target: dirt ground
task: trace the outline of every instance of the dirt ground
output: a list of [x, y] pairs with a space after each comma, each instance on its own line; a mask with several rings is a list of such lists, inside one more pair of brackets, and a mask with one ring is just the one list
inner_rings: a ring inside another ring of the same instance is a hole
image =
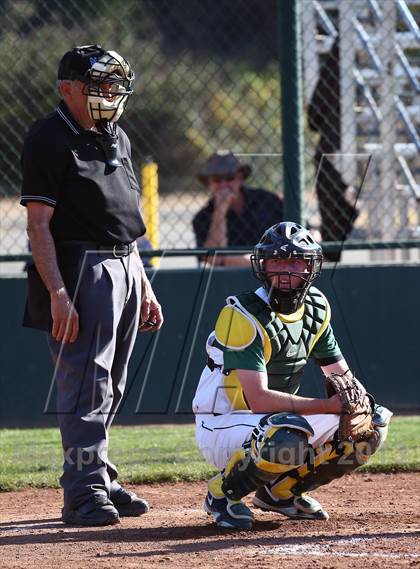
[[61, 494], [60, 490], [32, 490], [0, 494], [0, 568], [106, 568], [181, 567], [218, 569], [227, 566], [235, 568], [256, 567], [307, 568], [311, 566], [323, 569], [350, 567], [362, 568], [420, 567], [420, 524], [419, 507], [420, 483], [418, 473], [401, 474], [353, 474], [336, 481], [314, 493], [330, 513], [329, 521], [294, 521], [274, 514], [255, 511], [257, 521], [253, 531], [236, 533], [224, 531], [216, 527], [201, 508], [206, 488], [205, 483], [161, 484], [132, 488], [151, 502], [151, 512], [140, 518], [124, 518], [120, 525], [102, 528], [65, 527], [60, 521]]

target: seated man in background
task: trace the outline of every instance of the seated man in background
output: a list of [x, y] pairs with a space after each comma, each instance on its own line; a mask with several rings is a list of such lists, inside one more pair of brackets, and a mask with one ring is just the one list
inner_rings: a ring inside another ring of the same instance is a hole
[[[268, 227], [283, 220], [283, 205], [281, 199], [274, 193], [261, 189], [252, 189], [245, 187], [243, 183], [251, 173], [251, 167], [246, 164], [241, 164], [232, 152], [220, 150], [209, 158], [203, 169], [197, 175], [198, 180], [209, 189], [212, 196], [205, 207], [196, 214], [193, 220], [193, 226], [196, 238], [197, 247], [212, 248], [241, 247], [251, 249]], [[221, 256], [215, 258], [215, 265], [226, 265], [249, 266], [249, 255], [235, 255]]]
[[[294, 519], [328, 520], [328, 514], [319, 502], [305, 493], [342, 476], [368, 461], [384, 442], [392, 412], [379, 405], [375, 405], [373, 399], [351, 373], [335, 338], [330, 322], [331, 311], [326, 297], [312, 285], [322, 269], [322, 250], [305, 228], [292, 222], [282, 222], [267, 230], [257, 245], [251, 258], [254, 274], [263, 284], [256, 291], [228, 297], [207, 342], [207, 364], [202, 373], [193, 402], [193, 410], [196, 416], [196, 441], [206, 461], [220, 471], [209, 481], [204, 510], [214, 517], [218, 526], [227, 529], [251, 529], [254, 522], [253, 512], [240, 500], [255, 490], [253, 506]], [[313, 357], [325, 376], [327, 399], [296, 396], [309, 357]]]

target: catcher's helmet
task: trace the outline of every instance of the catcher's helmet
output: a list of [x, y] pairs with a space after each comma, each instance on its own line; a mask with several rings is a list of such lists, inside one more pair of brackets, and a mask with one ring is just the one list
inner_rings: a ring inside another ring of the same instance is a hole
[[[263, 284], [269, 295], [271, 305], [274, 310], [283, 314], [291, 314], [302, 306], [309, 288], [316, 277], [320, 274], [323, 256], [321, 247], [315, 241], [310, 232], [300, 225], [293, 222], [282, 222], [269, 228], [263, 235], [259, 242], [255, 247], [251, 259], [252, 268], [255, 275]], [[265, 263], [269, 259], [302, 259], [306, 261], [306, 267], [304, 272], [294, 272], [278, 270], [267, 272]], [[277, 277], [285, 274], [288, 278], [288, 286], [280, 288], [275, 287], [273, 277]], [[300, 284], [292, 287], [292, 277], [298, 277]]]
[[107, 121], [116, 122], [120, 117], [126, 105], [128, 98], [133, 92], [133, 85], [135, 77], [130, 65], [124, 58], [114, 51], [108, 51], [97, 45], [88, 45], [74, 48], [63, 56], [58, 69], [58, 80], [78, 80], [85, 84], [84, 92], [88, 97], [88, 111], [93, 121]]

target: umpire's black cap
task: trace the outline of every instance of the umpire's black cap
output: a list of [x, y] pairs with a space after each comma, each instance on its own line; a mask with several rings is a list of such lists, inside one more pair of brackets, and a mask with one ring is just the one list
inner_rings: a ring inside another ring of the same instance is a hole
[[106, 52], [100, 45], [88, 45], [76, 47], [64, 54], [59, 64], [57, 78], [59, 80], [73, 80], [86, 81], [88, 78], [87, 73], [98, 59]]

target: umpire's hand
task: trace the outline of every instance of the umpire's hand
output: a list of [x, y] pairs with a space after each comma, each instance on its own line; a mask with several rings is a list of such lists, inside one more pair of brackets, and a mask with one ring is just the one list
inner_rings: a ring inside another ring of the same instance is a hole
[[76, 341], [79, 331], [79, 316], [64, 287], [51, 293], [51, 311], [53, 322], [52, 335], [56, 341], [64, 344], [69, 343], [73, 343]]
[[152, 331], [156, 331], [160, 329], [164, 320], [161, 307], [155, 296], [149, 281], [145, 278], [143, 282], [142, 299], [141, 303], [139, 332]]

